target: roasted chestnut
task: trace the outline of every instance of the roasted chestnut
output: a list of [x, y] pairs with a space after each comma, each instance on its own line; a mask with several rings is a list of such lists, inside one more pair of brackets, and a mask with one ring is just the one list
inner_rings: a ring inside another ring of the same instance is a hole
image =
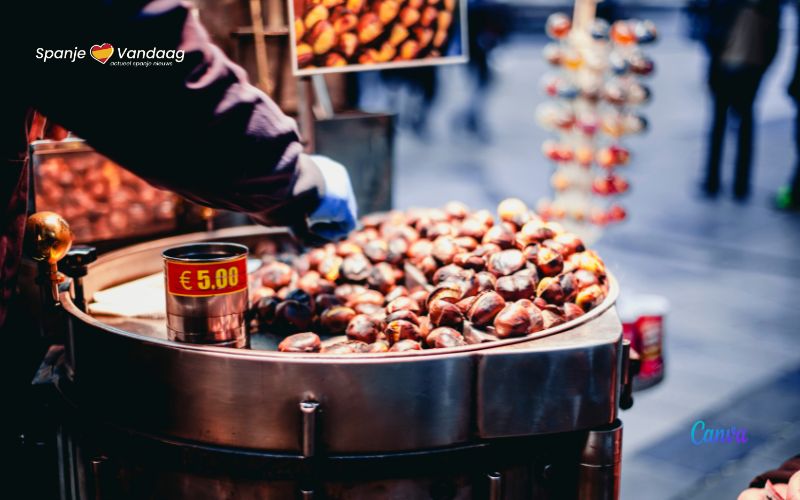
[[491, 255], [488, 261], [487, 270], [496, 276], [506, 276], [512, 274], [521, 269], [526, 263], [525, 257], [521, 251], [516, 249], [508, 249]]
[[386, 306], [386, 310], [387, 314], [391, 314], [399, 310], [407, 310], [411, 311], [415, 313], [420, 313], [420, 308], [418, 302], [411, 297], [403, 296], [395, 299]]
[[367, 350], [363, 352], [374, 353], [378, 353], [389, 352], [390, 346], [388, 342], [384, 340], [378, 340], [368, 345]]
[[328, 53], [333, 47], [336, 41], [336, 32], [332, 24], [325, 19], [314, 24], [307, 36], [307, 38], [315, 55], [322, 55]]
[[333, 26], [337, 36], [350, 31], [358, 25], [358, 17], [353, 13], [346, 11], [342, 11], [333, 17]]
[[476, 274], [476, 280], [478, 283], [478, 293], [488, 290], [495, 290], [497, 282], [497, 278], [492, 274], [488, 272], [480, 272]]
[[275, 312], [278, 305], [281, 301], [275, 296], [270, 296], [266, 297], [262, 297], [254, 306], [254, 315], [260, 325], [265, 326], [271, 325], [275, 318]]
[[306, 29], [310, 30], [314, 26], [321, 21], [327, 20], [329, 16], [329, 10], [325, 6], [321, 5], [315, 5], [309, 9], [304, 18], [304, 22]]
[[454, 303], [459, 301], [463, 296], [462, 292], [459, 287], [443, 285], [433, 290], [427, 297], [427, 308], [430, 309], [431, 303], [438, 300], [442, 300]]
[[311, 310], [306, 304], [293, 300], [286, 300], [277, 305], [275, 311], [275, 318], [273, 322], [273, 326], [277, 331], [290, 333], [306, 331], [310, 329], [313, 323], [313, 315]]
[[385, 295], [385, 299], [387, 303], [392, 301], [397, 298], [403, 296], [410, 296], [407, 288], [401, 285], [400, 286], [396, 286], [389, 292]]
[[[352, 57], [355, 53], [359, 43], [358, 36], [353, 33], [342, 33], [339, 38], [338, 47], [344, 56], [348, 57]], [[298, 44], [298, 54], [299, 52], [299, 45]]]
[[562, 324], [566, 321], [564, 317], [557, 312], [548, 308], [541, 311], [543, 322], [544, 329], [548, 329]]
[[406, 309], [401, 309], [386, 315], [384, 319], [385, 322], [388, 323], [392, 321], [400, 319], [408, 321], [413, 323], [419, 326], [420, 320], [416, 313], [410, 310]]
[[291, 301], [296, 301], [306, 306], [313, 313], [315, 308], [315, 304], [314, 300], [310, 294], [304, 290], [297, 288], [288, 291], [284, 297], [284, 300]]
[[326, 279], [333, 282], [338, 280], [341, 272], [341, 268], [343, 260], [342, 258], [336, 255], [327, 255], [320, 263], [318, 269], [319, 273]]
[[577, 283], [573, 273], [567, 273], [558, 277], [561, 287], [564, 293], [565, 298], [565, 302], [574, 301], [576, 295], [578, 291]]
[[453, 263], [465, 269], [470, 269], [478, 271], [482, 270], [486, 263], [483, 257], [470, 252], [461, 252], [463, 253], [456, 254], [453, 259]]
[[567, 322], [576, 319], [584, 314], [584, 311], [581, 307], [574, 303], [566, 302], [563, 307], [564, 311], [564, 316]]
[[494, 319], [505, 305], [505, 300], [497, 293], [493, 291], [488, 291], [480, 294], [470, 308], [468, 315], [469, 320], [477, 326], [483, 326], [491, 324]]
[[[515, 198], [509, 198], [500, 202], [497, 209], [498, 215], [501, 220], [506, 222], [510, 222], [517, 227], [520, 227], [530, 220], [530, 213], [528, 207], [522, 200]], [[439, 29], [442, 29], [440, 25]]]
[[515, 237], [515, 233], [503, 225], [497, 225], [499, 226], [494, 226], [487, 230], [482, 239], [482, 244], [494, 244], [498, 246], [502, 249], [509, 249], [514, 245]]
[[453, 328], [445, 327], [440, 327], [433, 330], [426, 336], [425, 341], [426, 345], [433, 348], [442, 348], [462, 346], [466, 344], [462, 334]]
[[384, 27], [378, 16], [373, 13], [366, 13], [361, 18], [357, 29], [359, 40], [363, 45], [371, 42], [380, 36], [383, 32]]
[[437, 285], [444, 281], [455, 278], [455, 279], [459, 279], [465, 275], [465, 269], [457, 265], [453, 264], [449, 264], [444, 266], [440, 268], [434, 273], [433, 278], [433, 284]]
[[443, 209], [447, 216], [452, 220], [460, 220], [466, 218], [469, 214], [469, 207], [465, 204], [461, 202], [457, 201], [450, 201], [445, 204]]
[[427, 302], [429, 295], [428, 291], [424, 287], [419, 287], [410, 291], [409, 296], [416, 301], [420, 308], [421, 312], [427, 311]]
[[319, 352], [321, 343], [319, 336], [311, 332], [305, 332], [288, 336], [278, 345], [278, 350], [282, 352], [304, 352], [308, 353], [313, 352]]
[[432, 255], [433, 247], [433, 243], [429, 240], [425, 239], [421, 239], [416, 241], [410, 245], [408, 251], [408, 255], [412, 262], [417, 262], [421, 260], [425, 257]]
[[429, 316], [422, 316], [418, 318], [419, 333], [421, 338], [426, 338], [427, 336], [434, 327], [431, 323]]
[[368, 289], [362, 285], [353, 284], [349, 283], [345, 283], [336, 287], [334, 290], [334, 295], [339, 299], [343, 301], [348, 301], [351, 297], [356, 295]]
[[333, 307], [343, 305], [343, 301], [333, 294], [320, 294], [315, 296], [315, 311], [324, 311]]
[[459, 248], [452, 237], [446, 236], [437, 237], [433, 243], [432, 254], [435, 259], [443, 264], [448, 264], [452, 262], [455, 255], [459, 252]]
[[465, 317], [474, 303], [477, 299], [478, 295], [473, 295], [475, 296], [466, 297], [457, 302], [456, 305]]
[[331, 282], [324, 280], [318, 272], [313, 270], [307, 272], [301, 276], [297, 282], [297, 288], [301, 289], [313, 296], [323, 293], [332, 292], [333, 286]]
[[370, 273], [371, 269], [371, 265], [368, 258], [362, 253], [354, 253], [345, 257], [341, 266], [341, 275], [347, 280], [353, 282], [362, 282], [366, 280]]
[[527, 303], [520, 303], [516, 302], [507, 304], [495, 317], [493, 323], [497, 337], [504, 338], [526, 335], [529, 331], [531, 326], [531, 321], [529, 309], [526, 305], [533, 305], [528, 301], [523, 301]]
[[384, 332], [389, 342], [393, 344], [405, 339], [415, 340], [419, 338], [420, 334], [419, 327], [410, 321], [404, 320], [394, 320], [386, 325]]
[[559, 282], [556, 278], [546, 277], [539, 282], [537, 289], [537, 297], [541, 298], [547, 302], [547, 303], [559, 305], [563, 304], [565, 298], [565, 294]]
[[326, 310], [320, 315], [320, 326], [326, 331], [331, 334], [337, 335], [345, 333], [346, 330], [351, 320], [356, 316], [356, 312], [350, 308], [342, 306], [337, 306]]
[[[325, 346], [321, 348], [320, 352], [326, 354], [351, 354], [357, 352], [355, 345], [348, 342], [340, 342], [331, 345]], [[369, 345], [362, 342], [362, 343], [365, 346]]]
[[504, 276], [497, 279], [497, 283], [495, 290], [507, 301], [514, 301], [522, 299], [528, 299], [532, 297], [536, 294], [536, 289], [533, 282], [529, 276], [516, 274], [509, 276]]
[[349, 339], [362, 341], [368, 343], [376, 342], [384, 324], [364, 314], [358, 314], [351, 319], [346, 329], [346, 334]]
[[388, 245], [386, 241], [381, 239], [375, 239], [366, 243], [363, 247], [363, 253], [374, 263], [386, 262], [388, 256]]
[[285, 286], [289, 285], [293, 278], [294, 272], [290, 266], [277, 260], [266, 265], [262, 272], [262, 284], [265, 286], [276, 290]]
[[396, 280], [395, 275], [395, 270], [392, 265], [385, 262], [375, 264], [370, 270], [367, 279], [369, 286], [383, 293], [387, 293], [395, 287]]
[[395, 343], [389, 350], [391, 352], [402, 352], [422, 349], [420, 342], [413, 340], [408, 339], [404, 339]]
[[483, 243], [476, 248], [473, 252], [474, 254], [485, 258], [485, 259], [496, 253], [502, 251], [502, 248], [498, 245], [494, 243]]
[[250, 295], [251, 307], [254, 307], [261, 298], [275, 296], [276, 292], [272, 289], [264, 286], [260, 286], [254, 290], [251, 290]]
[[591, 250], [586, 250], [586, 251], [574, 254], [570, 257], [570, 261], [574, 259], [577, 268], [591, 272], [598, 276], [602, 276], [606, 274], [605, 266], [601, 259]]
[[431, 323], [436, 327], [446, 326], [458, 329], [462, 327], [464, 319], [464, 315], [457, 305], [443, 300], [435, 300], [429, 304], [429, 310], [428, 312]]
[[586, 270], [582, 269], [577, 269], [573, 274], [574, 281], [576, 286], [578, 290], [582, 290], [590, 286], [599, 284], [599, 280], [596, 274]]
[[545, 328], [544, 324], [544, 320], [542, 312], [542, 309], [535, 304], [531, 302], [530, 306], [526, 306], [529, 314], [530, 320], [530, 325], [528, 333], [534, 333], [542, 330]]
[[603, 300], [605, 295], [602, 289], [599, 285], [591, 285], [578, 292], [575, 301], [576, 305], [583, 309], [584, 311], [588, 311], [598, 305]]
[[381, 307], [385, 301], [384, 295], [376, 290], [365, 289], [349, 296], [346, 305], [353, 308], [360, 304], [373, 304]]
[[542, 276], [556, 276], [562, 271], [564, 264], [561, 254], [546, 246], [541, 246], [538, 251], [535, 264], [536, 264], [537, 268]]
[[435, 258], [432, 256], [426, 256], [416, 263], [416, 265], [421, 272], [428, 278], [430, 279], [437, 269], [438, 269], [439, 265]]

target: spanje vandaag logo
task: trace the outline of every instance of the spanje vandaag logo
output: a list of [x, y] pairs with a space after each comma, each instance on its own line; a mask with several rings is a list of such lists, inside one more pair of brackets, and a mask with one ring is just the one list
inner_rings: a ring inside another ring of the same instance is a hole
[[107, 41], [101, 44], [94, 44], [88, 51], [77, 47], [69, 49], [49, 49], [40, 47], [36, 49], [35, 58], [44, 63], [56, 61], [74, 63], [87, 59], [87, 54], [96, 61], [104, 65], [115, 66], [144, 67], [170, 66], [183, 62], [185, 54], [184, 50], [174, 49], [162, 49], [155, 47], [144, 49], [121, 47], [116, 47]]
[[114, 48], [111, 44], [106, 42], [100, 45], [95, 44], [91, 47], [90, 54], [94, 59], [102, 64], [104, 64], [110, 59], [114, 52]]

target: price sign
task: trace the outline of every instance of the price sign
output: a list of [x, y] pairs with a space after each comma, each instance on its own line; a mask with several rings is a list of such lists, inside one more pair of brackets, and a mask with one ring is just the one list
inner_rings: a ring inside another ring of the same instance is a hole
[[244, 290], [248, 287], [246, 255], [226, 262], [192, 263], [165, 260], [167, 292], [174, 295], [194, 297], [204, 297], [228, 294]]

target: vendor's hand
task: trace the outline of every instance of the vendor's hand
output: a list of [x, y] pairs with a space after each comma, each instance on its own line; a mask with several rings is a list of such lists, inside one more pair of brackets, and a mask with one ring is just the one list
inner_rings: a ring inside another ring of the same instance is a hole
[[336, 241], [342, 239], [356, 227], [357, 217], [357, 207], [349, 176], [344, 166], [326, 157], [315, 155], [310, 157], [320, 170], [325, 184], [324, 194], [319, 206], [314, 212], [308, 215], [308, 229], [311, 236], [327, 241]]
[[[778, 483], [771, 486], [784, 500], [800, 500], [800, 471], [793, 474], [787, 484]], [[739, 495], [738, 500], [771, 500], [775, 497], [769, 495], [768, 488], [749, 488]]]

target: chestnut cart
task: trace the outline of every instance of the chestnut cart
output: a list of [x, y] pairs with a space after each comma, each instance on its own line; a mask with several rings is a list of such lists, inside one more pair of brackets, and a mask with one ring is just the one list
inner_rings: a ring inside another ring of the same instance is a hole
[[367, 499], [615, 499], [619, 496], [622, 425], [617, 418], [619, 406], [630, 407], [629, 359], [614, 305], [618, 289], [613, 281], [607, 301], [578, 319], [531, 338], [519, 338], [461, 347], [402, 353], [332, 355], [283, 353], [262, 349], [267, 342], [259, 333], [252, 337], [250, 349], [197, 346], [169, 341], [163, 320], [93, 317], [73, 295], [90, 302], [95, 292], [160, 271], [163, 249], [194, 241], [231, 241], [251, 246], [269, 239], [279, 246], [290, 245], [287, 235], [280, 230], [246, 227], [158, 240], [106, 254], [89, 265], [78, 265], [68, 253], [69, 274], [84, 275], [69, 288], [62, 283], [58, 303], [50, 305], [64, 328], [64, 351], [53, 350], [44, 368], [59, 393], [58, 449], [63, 499]]

